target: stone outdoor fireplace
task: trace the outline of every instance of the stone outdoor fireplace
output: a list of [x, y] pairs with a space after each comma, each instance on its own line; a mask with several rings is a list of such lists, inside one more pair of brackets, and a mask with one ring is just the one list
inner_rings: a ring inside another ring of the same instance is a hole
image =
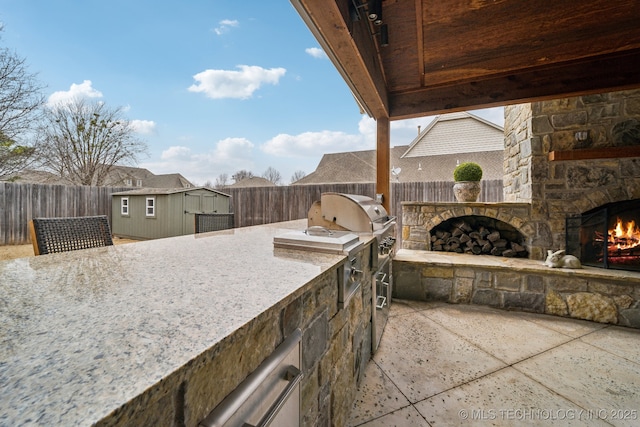
[[591, 210], [581, 215], [568, 218], [566, 227], [567, 235], [567, 241], [566, 248], [567, 252], [576, 256], [581, 260], [583, 265], [624, 270], [635, 270], [640, 271], [640, 199], [612, 203]]
[[[402, 247], [394, 260], [395, 296], [402, 298], [489, 305], [494, 307], [552, 314], [640, 328], [640, 250], [626, 246], [636, 238], [623, 235], [630, 228], [637, 231], [640, 221], [640, 89], [523, 104], [505, 107], [505, 133], [503, 201], [498, 203], [464, 203], [402, 202]], [[527, 256], [523, 258], [472, 256], [467, 253], [445, 254], [433, 251], [441, 226], [456, 223], [468, 216], [499, 221], [517, 231], [516, 242], [525, 248]], [[556, 251], [578, 252], [587, 268], [574, 270], [546, 267], [543, 262], [549, 250]]]
[[463, 203], [403, 202], [402, 248], [418, 250], [431, 250], [432, 230], [441, 223], [453, 218], [472, 215], [498, 220], [511, 226], [520, 233], [530, 260], [545, 260], [548, 250], [566, 249], [567, 220], [596, 210], [602, 206], [640, 199], [640, 90], [635, 90], [515, 105], [505, 107], [505, 136], [503, 194], [503, 203]]

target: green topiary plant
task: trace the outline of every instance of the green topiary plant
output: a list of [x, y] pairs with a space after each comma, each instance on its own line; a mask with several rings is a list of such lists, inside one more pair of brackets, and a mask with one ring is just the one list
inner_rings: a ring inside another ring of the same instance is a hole
[[483, 173], [482, 168], [477, 163], [471, 162], [466, 162], [458, 165], [454, 170], [454, 181], [458, 182], [467, 181], [480, 181], [482, 177]]

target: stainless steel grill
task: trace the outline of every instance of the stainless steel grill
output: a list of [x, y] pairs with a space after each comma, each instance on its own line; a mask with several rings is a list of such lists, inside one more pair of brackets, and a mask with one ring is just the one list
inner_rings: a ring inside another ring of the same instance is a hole
[[374, 271], [372, 279], [372, 352], [376, 351], [388, 318], [393, 286], [392, 261], [396, 239], [396, 217], [390, 216], [380, 202], [366, 196], [337, 193], [322, 193], [320, 201], [313, 204], [308, 213], [308, 225], [323, 227], [328, 229], [345, 230], [359, 234], [370, 233], [376, 237], [377, 243], [377, 250], [372, 255], [372, 267]]
[[373, 299], [372, 304], [372, 352], [377, 349], [388, 317], [392, 291], [392, 260], [396, 238], [396, 218], [389, 215], [381, 203], [367, 196], [338, 193], [322, 193], [320, 201], [313, 203], [308, 213], [308, 229], [290, 232], [274, 238], [274, 247], [334, 253], [343, 253], [348, 256], [339, 290], [339, 306], [344, 307], [359, 288], [361, 284], [363, 271], [360, 253], [363, 246], [361, 237], [374, 235], [377, 245], [371, 252], [372, 288]]

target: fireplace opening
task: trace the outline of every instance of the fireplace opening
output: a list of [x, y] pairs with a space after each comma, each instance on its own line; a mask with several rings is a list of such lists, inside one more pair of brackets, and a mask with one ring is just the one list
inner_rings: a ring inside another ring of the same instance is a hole
[[505, 222], [490, 217], [473, 215], [457, 217], [444, 221], [430, 230], [430, 250], [473, 254], [478, 255], [490, 255], [508, 257], [520, 257], [527, 258], [529, 254], [524, 243], [524, 236], [516, 228]]
[[582, 264], [595, 267], [628, 270], [640, 270], [640, 199], [611, 203], [591, 210], [579, 216], [567, 218], [567, 252], [579, 257]]

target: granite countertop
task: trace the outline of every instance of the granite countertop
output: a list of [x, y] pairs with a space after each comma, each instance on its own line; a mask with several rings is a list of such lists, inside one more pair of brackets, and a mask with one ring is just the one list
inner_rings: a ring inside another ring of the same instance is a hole
[[161, 380], [260, 314], [299, 289], [323, 272], [343, 262], [344, 256], [273, 248], [273, 237], [288, 230], [306, 228], [305, 220], [185, 236], [0, 262], [0, 382], [3, 396], [0, 400], [0, 425], [91, 425]]

